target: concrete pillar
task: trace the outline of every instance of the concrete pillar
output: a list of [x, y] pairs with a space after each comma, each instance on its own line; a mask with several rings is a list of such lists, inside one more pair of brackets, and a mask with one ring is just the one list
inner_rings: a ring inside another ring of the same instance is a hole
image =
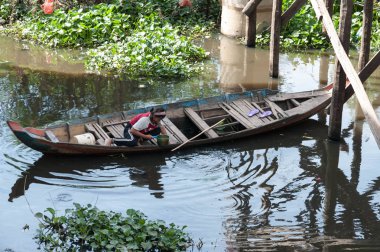
[[[248, 24], [247, 21], [246, 15], [242, 13], [243, 7], [247, 4], [248, 0], [223, 0], [222, 3], [221, 28], [221, 33], [227, 36], [234, 37], [245, 37]], [[258, 7], [257, 12], [257, 33], [259, 33], [264, 29], [269, 26], [271, 22], [272, 0], [263, 0]]]

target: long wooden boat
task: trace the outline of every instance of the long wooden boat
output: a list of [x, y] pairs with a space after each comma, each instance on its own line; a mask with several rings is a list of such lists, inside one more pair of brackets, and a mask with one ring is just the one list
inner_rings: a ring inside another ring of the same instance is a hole
[[[104, 142], [107, 138], [114, 137], [119, 138], [123, 136], [123, 129], [127, 121], [137, 114], [149, 111], [152, 107], [148, 107], [76, 120], [62, 124], [41, 129], [30, 127], [25, 128], [15, 121], [7, 121], [8, 125], [18, 139], [30, 148], [46, 154], [81, 155], [92, 155], [129, 154], [169, 151], [182, 144], [187, 143], [180, 148], [186, 148], [253, 136], [285, 127], [298, 123], [314, 115], [324, 109], [331, 102], [331, 84], [322, 89], [293, 93], [279, 93], [267, 89], [248, 92], [228, 94], [214, 97], [171, 103], [153, 107], [162, 107], [166, 109], [167, 115], [162, 121], [169, 136], [169, 144], [161, 147], [154, 141], [148, 141], [141, 145], [134, 147], [105, 146]], [[89, 144], [79, 144], [77, 138], [91, 132], [97, 142]], [[188, 141], [193, 137], [203, 131], [202, 135], [193, 140]], [[210, 129], [210, 127], [223, 119], [223, 122]]]

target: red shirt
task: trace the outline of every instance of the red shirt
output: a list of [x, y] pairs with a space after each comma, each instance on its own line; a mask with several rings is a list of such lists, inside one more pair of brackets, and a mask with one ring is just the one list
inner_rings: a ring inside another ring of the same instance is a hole
[[148, 126], [144, 129], [138, 131], [144, 134], [159, 127], [159, 125], [153, 124], [149, 118], [151, 113], [149, 112], [145, 113], [142, 113], [137, 115], [131, 119], [130, 123], [132, 126], [136, 124], [139, 120], [147, 120], [149, 121]]

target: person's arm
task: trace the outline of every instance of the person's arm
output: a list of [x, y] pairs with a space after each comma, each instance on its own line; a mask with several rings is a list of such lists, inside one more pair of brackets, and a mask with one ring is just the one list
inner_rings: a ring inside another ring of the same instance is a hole
[[146, 135], [137, 130], [132, 127], [130, 131], [134, 136], [140, 137], [144, 139], [151, 140], [149, 139], [153, 139], [154, 138], [150, 135]]
[[141, 131], [147, 128], [148, 128], [149, 124], [150, 121], [148, 117], [142, 117], [144, 118], [140, 118], [132, 127], [130, 131], [134, 136], [149, 140], [153, 138], [151, 135], [146, 135], [143, 133], [139, 131]]
[[160, 125], [161, 134], [166, 135], [167, 135], [167, 133], [166, 128], [162, 125]]

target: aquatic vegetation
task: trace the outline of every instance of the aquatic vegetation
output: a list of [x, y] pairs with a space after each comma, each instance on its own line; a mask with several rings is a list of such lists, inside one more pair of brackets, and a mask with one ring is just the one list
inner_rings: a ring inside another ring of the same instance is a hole
[[203, 68], [201, 61], [207, 57], [206, 51], [193, 43], [193, 38], [202, 33], [206, 33], [208, 29], [194, 26], [194, 36], [183, 36], [185, 30], [171, 24], [168, 19], [164, 17], [157, 5], [135, 1], [131, 1], [124, 5], [108, 4], [100, 4], [85, 8], [76, 8], [66, 11], [58, 9], [51, 15], [40, 15], [28, 18], [9, 29], [14, 31], [14, 35], [54, 47], [83, 47], [92, 48], [87, 54], [86, 65], [89, 69], [101, 72], [126, 73], [130, 78], [145, 77], [188, 77], [199, 73]]
[[119, 213], [102, 211], [91, 205], [83, 206], [74, 202], [75, 209], [66, 209], [64, 216], [58, 216], [56, 211], [51, 208], [45, 209], [46, 214], [38, 213], [35, 216], [41, 221], [35, 238], [40, 246], [46, 251], [185, 251], [191, 244], [191, 240], [188, 235], [184, 230], [187, 226], [179, 227], [172, 223], [167, 226], [164, 221], [151, 221], [141, 212], [131, 209], [126, 210], [126, 216]]
[[173, 77], [178, 76], [187, 77], [200, 72], [203, 68], [201, 61], [207, 57], [205, 50], [195, 44], [184, 36], [179, 35], [178, 29], [173, 28], [168, 22], [163, 26], [158, 16], [152, 13], [149, 17], [141, 18], [132, 34], [123, 41], [116, 43], [107, 43], [97, 48], [88, 51], [88, 59], [86, 62], [88, 69], [123, 72], [128, 73], [128, 76], [138, 76], [153, 77], [157, 75], [161, 77]]

